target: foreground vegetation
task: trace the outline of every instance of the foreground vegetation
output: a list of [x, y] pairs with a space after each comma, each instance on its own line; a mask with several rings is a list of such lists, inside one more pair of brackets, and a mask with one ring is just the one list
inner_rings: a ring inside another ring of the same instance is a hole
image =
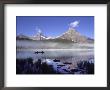
[[[25, 59], [17, 59], [16, 62], [16, 74], [62, 74], [64, 73], [54, 70], [53, 65], [49, 65], [45, 62], [41, 62], [41, 59], [36, 60], [38, 61], [33, 61], [33, 59], [32, 58], [29, 58]], [[69, 70], [71, 71], [66, 70], [66, 69], [64, 70], [68, 72], [68, 74], [94, 74], [94, 63], [91, 63], [87, 61], [82, 61], [77, 63], [77, 67], [74, 69]]]

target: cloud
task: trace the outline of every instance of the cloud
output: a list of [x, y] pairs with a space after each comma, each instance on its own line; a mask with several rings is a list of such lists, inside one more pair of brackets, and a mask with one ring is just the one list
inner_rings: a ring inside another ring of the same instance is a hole
[[70, 28], [74, 28], [79, 26], [79, 21], [73, 21], [75, 22], [71, 22], [69, 25]]
[[37, 25], [35, 30], [40, 33], [42, 32], [40, 28], [39, 28]]

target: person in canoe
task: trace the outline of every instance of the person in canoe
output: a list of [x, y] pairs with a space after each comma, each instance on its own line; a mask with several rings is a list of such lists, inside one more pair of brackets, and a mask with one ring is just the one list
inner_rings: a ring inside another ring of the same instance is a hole
[[44, 51], [36, 51], [35, 54], [40, 54], [38, 53], [44, 54]]

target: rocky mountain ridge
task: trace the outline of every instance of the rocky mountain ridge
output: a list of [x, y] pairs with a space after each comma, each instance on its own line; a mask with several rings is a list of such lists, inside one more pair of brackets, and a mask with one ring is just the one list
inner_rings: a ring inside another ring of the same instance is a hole
[[41, 32], [36, 34], [36, 35], [31, 37], [23, 35], [19, 35], [15, 38], [18, 40], [18, 39], [21, 40], [45, 40], [54, 39], [67, 40], [71, 41], [75, 43], [92, 43], [95, 41], [92, 39], [82, 35], [77, 31], [74, 29], [70, 29], [68, 30], [64, 33], [59, 36], [58, 36], [54, 38], [50, 37], [52, 38], [46, 36], [42, 33]]

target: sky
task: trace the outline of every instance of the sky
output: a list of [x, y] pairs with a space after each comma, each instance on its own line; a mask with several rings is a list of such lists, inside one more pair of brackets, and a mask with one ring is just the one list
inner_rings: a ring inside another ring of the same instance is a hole
[[75, 29], [83, 35], [88, 37], [94, 39], [94, 16], [16, 16], [16, 31], [17, 35], [22, 34], [29, 36], [35, 36], [39, 30], [42, 31], [43, 34], [49, 37], [54, 37], [58, 36], [67, 31], [70, 27]]

